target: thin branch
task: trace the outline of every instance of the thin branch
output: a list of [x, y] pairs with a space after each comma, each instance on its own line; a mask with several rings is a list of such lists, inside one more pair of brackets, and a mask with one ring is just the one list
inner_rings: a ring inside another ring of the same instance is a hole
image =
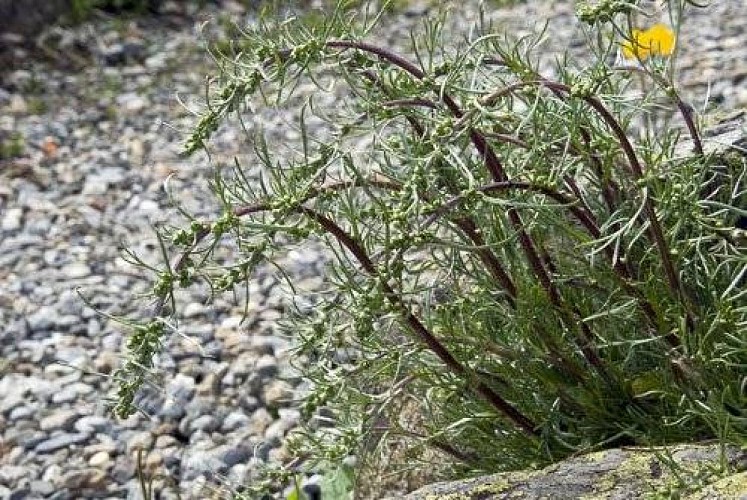
[[[690, 322], [692, 322], [692, 312], [681, 284], [665, 239], [652, 199], [644, 193], [644, 211], [649, 222], [651, 234], [660, 256], [669, 287], [680, 299], [686, 311]], [[630, 170], [635, 180], [643, 179], [643, 170], [633, 146], [617, 120], [595, 96], [582, 96], [581, 98], [590, 105], [610, 128], [617, 139], [628, 160]], [[513, 89], [523, 86], [542, 86], [555, 91], [562, 92], [568, 95], [572, 95], [572, 89], [567, 85], [542, 78], [537, 80], [521, 82], [513, 85]], [[495, 95], [502, 95], [505, 89], [500, 90], [485, 97], [482, 103], [489, 104], [495, 101]]]
[[[509, 207], [507, 213], [510, 223], [518, 235], [519, 241], [532, 270], [546, 292], [552, 304], [560, 310], [564, 310], [561, 297], [551, 278], [542, 260], [535, 244], [524, 227], [523, 221], [514, 207]], [[360, 50], [371, 53], [403, 69], [417, 79], [421, 80], [425, 78], [425, 72], [406, 59], [390, 50], [365, 42], [345, 40], [332, 40], [325, 43], [327, 47]], [[495, 182], [500, 182], [509, 180], [500, 161], [479, 130], [471, 127], [469, 133], [471, 141], [484, 161], [487, 168]], [[588, 362], [598, 370], [605, 377], [606, 371], [595, 349], [591, 348], [591, 335], [587, 335], [588, 326], [582, 323], [580, 327], [583, 338], [577, 340]], [[439, 96], [455, 118], [462, 118], [464, 113], [450, 95], [440, 91]], [[577, 323], [567, 318], [568, 326]]]
[[[407, 324], [420, 339], [447, 367], [451, 371], [471, 383], [472, 379], [467, 370], [451, 353], [421, 322], [407, 307], [389, 285], [382, 279], [373, 263], [361, 245], [332, 220], [313, 210], [299, 205], [297, 211], [313, 219], [327, 232], [336, 238], [343, 246], [349, 250], [367, 273], [373, 277], [377, 278], [388, 300], [395, 306], [399, 308]], [[539, 435], [535, 424], [527, 417], [505, 400], [489, 386], [480, 380], [475, 380], [472, 389], [484, 398], [501, 413], [510, 419], [525, 433], [531, 436]]]
[[[463, 217], [455, 221], [457, 225], [476, 246], [476, 252], [491, 274], [500, 284], [503, 289], [507, 292], [507, 300], [512, 307], [515, 307], [515, 300], [517, 296], [517, 289], [512, 279], [501, 264], [493, 252], [488, 248], [477, 226], [473, 220], [467, 217]], [[425, 129], [420, 122], [410, 115], [405, 115], [408, 121], [418, 136], [422, 137], [425, 133]], [[370, 81], [384, 91], [385, 89], [377, 75], [369, 70], [364, 70], [362, 74]], [[418, 103], [428, 102], [427, 107], [436, 106], [436, 104], [426, 100], [417, 100]], [[421, 194], [426, 200], [428, 195]], [[456, 191], [452, 188], [452, 192]]]

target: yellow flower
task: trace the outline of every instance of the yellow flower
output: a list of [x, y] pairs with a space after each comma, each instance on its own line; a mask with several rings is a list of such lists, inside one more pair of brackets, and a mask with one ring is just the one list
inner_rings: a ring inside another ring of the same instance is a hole
[[640, 59], [642, 60], [648, 57], [649, 53], [649, 49], [643, 46], [642, 40], [645, 36], [645, 32], [643, 30], [633, 29], [629, 40], [624, 41], [621, 45], [622, 53], [625, 59]]
[[666, 25], [658, 23], [646, 30], [633, 29], [630, 38], [621, 44], [622, 54], [625, 59], [635, 59], [644, 60], [653, 55], [668, 56], [672, 54], [675, 44], [675, 37], [673, 31]]

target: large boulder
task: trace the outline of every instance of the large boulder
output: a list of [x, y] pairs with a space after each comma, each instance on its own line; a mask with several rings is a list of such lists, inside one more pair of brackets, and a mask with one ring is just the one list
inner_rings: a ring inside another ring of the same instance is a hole
[[747, 499], [747, 452], [735, 447], [722, 449], [717, 445], [683, 445], [670, 448], [631, 448], [607, 450], [570, 459], [540, 470], [502, 473], [466, 480], [431, 484], [402, 498], [409, 500], [476, 500], [519, 499], [526, 500], [553, 499], [557, 500], [598, 499], [622, 500], [652, 498], [680, 498], [692, 500], [724, 500]]

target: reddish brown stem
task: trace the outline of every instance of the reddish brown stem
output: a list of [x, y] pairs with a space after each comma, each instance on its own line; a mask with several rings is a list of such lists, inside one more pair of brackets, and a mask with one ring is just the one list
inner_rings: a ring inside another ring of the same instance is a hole
[[[541, 284], [553, 305], [562, 311], [563, 307], [561, 297], [541, 259], [536, 246], [524, 227], [523, 221], [514, 207], [508, 207], [507, 214], [512, 227], [517, 233], [521, 247], [533, 272]], [[422, 80], [426, 75], [420, 68], [401, 56], [385, 48], [364, 42], [344, 40], [331, 40], [326, 43], [327, 47], [347, 49], [355, 49], [371, 53], [405, 70], [418, 80]], [[500, 182], [508, 179], [501, 163], [493, 150], [487, 143], [484, 136], [477, 129], [471, 128], [469, 133], [471, 141], [484, 161], [487, 169], [495, 182]], [[604, 375], [606, 371], [594, 349], [588, 345], [586, 339], [576, 339], [582, 344], [587, 344], [582, 350], [588, 362]], [[464, 115], [461, 109], [448, 93], [440, 92], [439, 96], [455, 118], [461, 119]], [[584, 337], [588, 337], [585, 333], [583, 324], [581, 328]], [[565, 318], [569, 325], [574, 322], [569, 319]]]
[[[388, 300], [400, 310], [405, 320], [412, 330], [429, 349], [445, 364], [450, 371], [470, 382], [471, 378], [466, 369], [451, 353], [421, 322], [406, 306], [395, 292], [384, 280], [380, 280], [380, 284]], [[359, 243], [332, 220], [313, 210], [299, 205], [298, 211], [314, 220], [327, 232], [336, 238], [343, 246], [349, 250], [367, 273], [375, 278], [380, 278], [375, 266]], [[472, 389], [513, 422], [525, 433], [532, 436], [538, 435], [535, 424], [489, 386], [480, 380], [475, 380]]]

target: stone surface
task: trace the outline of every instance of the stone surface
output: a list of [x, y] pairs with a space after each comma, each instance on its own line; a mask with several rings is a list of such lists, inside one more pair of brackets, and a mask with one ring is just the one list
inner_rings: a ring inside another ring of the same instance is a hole
[[[697, 476], [709, 467], [717, 471], [720, 461], [719, 446], [682, 445], [670, 449], [671, 457], [677, 465], [676, 473], [668, 469], [665, 459], [668, 453], [663, 449], [618, 449], [599, 452], [567, 460], [538, 471], [526, 471], [502, 473], [468, 480], [432, 484], [400, 498], [408, 500], [491, 500], [515, 498], [534, 500], [549, 498], [564, 500], [603, 498], [614, 500], [639, 499], [647, 498], [659, 491], [663, 495], [668, 496], [670, 489], [680, 479], [689, 480], [691, 486], [702, 491], [686, 495], [682, 498], [705, 498], [720, 500], [747, 498], [747, 485], [744, 472], [723, 479], [713, 474], [707, 481], [715, 484], [705, 487]], [[728, 461], [731, 467], [747, 468], [747, 453], [732, 447], [728, 452]]]

